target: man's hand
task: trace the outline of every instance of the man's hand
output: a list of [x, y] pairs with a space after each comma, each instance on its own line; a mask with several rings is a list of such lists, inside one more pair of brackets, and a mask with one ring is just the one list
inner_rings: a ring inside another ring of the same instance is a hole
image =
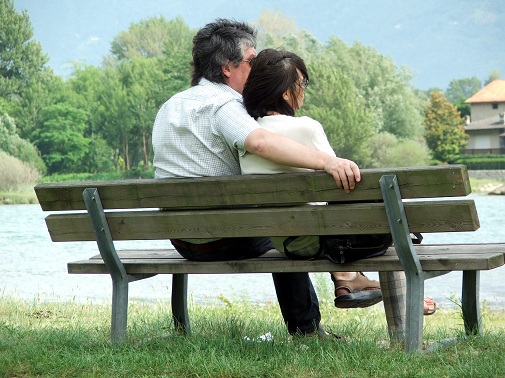
[[339, 188], [344, 189], [345, 192], [348, 193], [355, 188], [356, 183], [361, 180], [361, 176], [359, 168], [353, 161], [336, 157], [331, 157], [325, 164], [324, 169], [326, 172], [333, 176]]

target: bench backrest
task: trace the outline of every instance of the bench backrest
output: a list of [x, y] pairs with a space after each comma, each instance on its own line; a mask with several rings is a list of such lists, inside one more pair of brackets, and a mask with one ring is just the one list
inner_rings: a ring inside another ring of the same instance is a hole
[[[466, 166], [452, 166], [362, 170], [362, 180], [354, 191], [348, 194], [337, 188], [333, 179], [324, 172], [178, 179], [157, 180], [153, 179], [40, 184], [34, 187], [42, 210], [64, 212], [48, 215], [46, 222], [53, 241], [73, 241], [96, 240], [87, 213], [74, 211], [87, 209], [82, 194], [85, 188], [96, 188], [102, 203], [113, 239], [124, 240], [257, 236], [275, 236], [341, 234], [359, 234], [389, 232], [390, 228], [386, 214], [379, 180], [384, 175], [396, 175], [410, 230], [414, 232], [435, 232], [472, 231], [478, 229], [479, 223], [474, 201], [470, 199], [449, 200], [445, 197], [465, 197], [471, 192]], [[329, 202], [327, 206], [300, 206], [310, 202]], [[168, 211], [158, 211], [163, 207]]]

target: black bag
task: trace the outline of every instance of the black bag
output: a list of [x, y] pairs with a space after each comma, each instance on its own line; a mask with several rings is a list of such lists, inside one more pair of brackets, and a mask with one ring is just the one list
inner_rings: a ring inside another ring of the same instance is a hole
[[393, 240], [391, 234], [374, 234], [370, 235], [352, 235], [330, 236], [324, 236], [319, 239], [323, 247], [322, 253], [326, 258], [334, 263], [340, 264], [362, 259], [379, 256], [383, 255], [392, 244]]

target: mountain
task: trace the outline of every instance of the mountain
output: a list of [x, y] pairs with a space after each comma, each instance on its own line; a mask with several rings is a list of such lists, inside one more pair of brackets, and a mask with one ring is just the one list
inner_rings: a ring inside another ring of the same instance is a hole
[[476, 76], [481, 80], [486, 80], [492, 70], [498, 70], [505, 78], [505, 8], [500, 0], [445, 0], [404, 1], [396, 0], [360, 0], [356, 1], [330, 0], [311, 1], [303, 0], [261, 0], [246, 2], [226, 0], [194, 0], [190, 2], [181, 0], [89, 0], [85, 1], [71, 0], [14, 0], [17, 11], [26, 10], [30, 18], [34, 31], [34, 38], [41, 43], [45, 53], [50, 57], [50, 65], [58, 75], [66, 76], [69, 72], [70, 62], [79, 61], [93, 65], [100, 65], [103, 57], [108, 53], [111, 41], [120, 32], [128, 29], [130, 25], [143, 19], [162, 15], [169, 19], [181, 16], [189, 26], [195, 29], [219, 17], [232, 18], [249, 22], [255, 21], [263, 10], [278, 10], [289, 18], [295, 19], [299, 28], [305, 29], [323, 44], [333, 35], [350, 45], [356, 42], [372, 47], [382, 55], [390, 56], [397, 65], [408, 67], [414, 75], [413, 84], [419, 89], [440, 88], [445, 89], [451, 80]]

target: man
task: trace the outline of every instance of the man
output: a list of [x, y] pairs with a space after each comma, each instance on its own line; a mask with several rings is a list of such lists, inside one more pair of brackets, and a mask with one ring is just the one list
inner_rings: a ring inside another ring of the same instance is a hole
[[[247, 151], [280, 164], [317, 170], [324, 170], [333, 176], [338, 187], [349, 193], [361, 179], [359, 168], [354, 162], [327, 154], [305, 146], [291, 139], [267, 131], [248, 115], [242, 103], [241, 94], [250, 71], [252, 61], [256, 55], [256, 32], [245, 23], [222, 19], [218, 19], [199, 30], [193, 40], [192, 87], [172, 97], [160, 109], [155, 121], [153, 131], [154, 164], [156, 169], [156, 178], [173, 178], [230, 175], [240, 175], [239, 156]], [[290, 333], [308, 335], [316, 334], [327, 335], [319, 326], [320, 318], [318, 300], [308, 273], [273, 273], [273, 279], [282, 314]], [[171, 240], [174, 246], [184, 258], [200, 261], [214, 261], [256, 257], [274, 247], [268, 238], [231, 238], [227, 239]], [[356, 273], [349, 273], [350, 280]]]

